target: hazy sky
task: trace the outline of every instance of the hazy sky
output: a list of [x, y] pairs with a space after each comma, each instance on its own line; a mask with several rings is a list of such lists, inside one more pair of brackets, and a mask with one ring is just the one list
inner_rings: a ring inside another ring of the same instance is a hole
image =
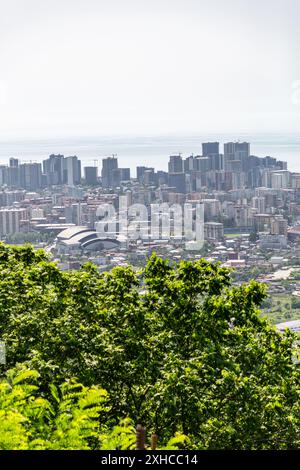
[[300, 132], [300, 29], [298, 24], [300, 16], [300, 0], [0, 0], [0, 138], [83, 135], [206, 132]]

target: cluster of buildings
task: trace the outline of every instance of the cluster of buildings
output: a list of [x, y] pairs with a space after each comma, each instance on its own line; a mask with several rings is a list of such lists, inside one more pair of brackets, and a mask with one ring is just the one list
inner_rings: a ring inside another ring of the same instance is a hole
[[84, 182], [89, 185], [98, 184], [98, 168], [95, 166], [89, 166], [84, 168], [83, 175], [81, 168], [81, 162], [77, 156], [64, 157], [63, 155], [51, 155], [41, 163], [33, 162], [21, 162], [16, 158], [9, 158], [9, 165], [0, 165], [0, 185], [12, 188], [21, 188], [30, 191], [37, 191], [47, 187], [63, 185], [73, 186], [78, 185]]
[[[142, 205], [150, 210], [141, 223], [147, 224], [151, 215], [150, 207], [154, 204], [171, 206], [188, 204], [193, 208], [200, 203], [204, 208], [204, 238], [210, 244], [212, 258], [243, 266], [254, 250], [286, 250], [300, 238], [300, 173], [289, 172], [287, 163], [268, 156], [260, 157], [251, 154], [250, 144], [246, 142], [235, 142], [225, 143], [222, 153], [218, 142], [202, 143], [201, 155], [191, 155], [185, 158], [181, 154], [169, 156], [168, 171], [157, 170], [151, 167], [137, 166], [134, 176], [129, 168], [120, 168], [116, 155], [103, 159], [101, 172], [97, 165], [83, 167], [77, 156], [51, 155], [41, 163], [35, 162], [21, 162], [15, 158], [10, 158], [8, 165], [0, 165], [0, 237], [5, 240], [8, 235], [19, 233], [50, 233], [55, 238], [54, 251], [57, 256], [73, 258], [83, 256], [103, 258], [115, 256], [120, 264], [129, 257], [141, 260], [152, 250], [168, 253], [175, 258], [185, 256], [184, 239], [173, 236], [171, 228], [169, 236], [127, 237], [119, 233], [119, 226], [115, 223], [113, 232], [109, 227], [116, 215], [120, 215], [120, 197], [126, 200], [127, 206]], [[96, 224], [103, 223], [103, 214], [99, 214], [98, 207], [104, 204], [111, 205], [115, 210], [108, 224], [107, 236], [98, 237]], [[242, 252], [234, 259], [235, 247], [225, 245], [233, 234], [246, 234]], [[195, 253], [186, 256], [199, 256]]]

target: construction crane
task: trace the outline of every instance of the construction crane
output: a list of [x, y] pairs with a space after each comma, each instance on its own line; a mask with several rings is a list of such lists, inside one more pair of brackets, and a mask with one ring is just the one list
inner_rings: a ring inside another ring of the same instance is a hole
[[95, 159], [91, 160], [89, 160], [93, 162], [94, 166], [94, 167], [98, 167], [99, 165], [99, 160]]

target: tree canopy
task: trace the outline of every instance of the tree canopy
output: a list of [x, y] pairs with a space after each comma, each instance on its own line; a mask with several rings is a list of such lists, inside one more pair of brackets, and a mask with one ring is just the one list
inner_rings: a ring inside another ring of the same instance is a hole
[[[290, 332], [280, 333], [265, 319], [260, 316], [260, 306], [266, 297], [265, 286], [255, 281], [237, 287], [231, 285], [230, 272], [218, 264], [213, 264], [203, 259], [193, 262], [170, 263], [153, 254], [144, 269], [137, 272], [131, 267], [114, 268], [110, 273], [100, 273], [90, 262], [77, 271], [62, 272], [42, 250], [34, 251], [31, 246], [15, 247], [0, 245], [0, 340], [5, 342], [7, 353], [7, 368], [25, 367], [30, 371], [36, 371], [40, 398], [53, 402], [53, 390], [65, 390], [65, 383], [80, 383], [84, 393], [94, 390], [105, 390], [105, 415], [102, 419], [102, 425], [114, 430], [124, 418], [133, 423], [141, 423], [159, 435], [160, 442], [164, 445], [177, 433], [188, 437], [184, 444], [199, 449], [274, 449], [299, 448], [300, 439], [299, 380], [299, 368], [296, 355], [296, 337]], [[78, 447], [82, 448], [84, 442], [79, 431]]]

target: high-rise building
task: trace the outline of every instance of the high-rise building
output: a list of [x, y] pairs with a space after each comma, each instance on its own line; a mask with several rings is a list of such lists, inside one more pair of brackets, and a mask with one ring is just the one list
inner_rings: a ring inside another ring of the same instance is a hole
[[249, 158], [250, 154], [250, 144], [246, 142], [240, 143], [242, 142], [239, 142], [235, 143], [235, 153], [236, 159], [241, 160], [243, 156]]
[[27, 214], [26, 209], [18, 208], [10, 209], [6, 208], [4, 209], [0, 209], [0, 236], [4, 236], [9, 234], [13, 234], [21, 231], [21, 221], [27, 219]]
[[271, 229], [270, 231], [272, 235], [284, 235], [285, 237], [287, 236], [288, 222], [287, 220], [282, 217], [284, 216], [276, 216], [271, 222]]
[[64, 181], [64, 155], [57, 155], [51, 154], [48, 159], [43, 161], [43, 172], [46, 178], [46, 186], [58, 185], [62, 185]]
[[204, 234], [205, 240], [215, 241], [219, 241], [223, 239], [224, 237], [224, 227], [222, 223], [214, 222], [206, 222], [204, 225]]
[[186, 177], [185, 173], [181, 172], [183, 173], [169, 173], [169, 186], [172, 187], [176, 188], [176, 192], [181, 193], [186, 193]]
[[84, 167], [84, 175], [85, 183], [88, 185], [96, 185], [98, 181], [98, 169], [95, 165], [94, 167]]
[[183, 161], [181, 155], [172, 155], [174, 156], [170, 156], [168, 167], [168, 172], [171, 173], [182, 173], [183, 171]]
[[7, 190], [1, 193], [0, 192], [1, 198], [1, 206], [11, 206], [16, 202], [20, 202], [24, 200], [26, 191], [25, 190], [21, 190], [7, 191]]
[[112, 180], [111, 185], [112, 187], [116, 187], [120, 186], [121, 183], [126, 181], [130, 181], [130, 168], [118, 168], [112, 170]]
[[202, 155], [205, 157], [213, 155], [218, 155], [219, 153], [219, 143], [217, 142], [209, 142], [207, 143], [202, 143]]
[[195, 160], [195, 168], [196, 170], [204, 173], [210, 170], [210, 158], [208, 157], [197, 156]]
[[252, 198], [252, 207], [256, 209], [257, 209], [258, 213], [260, 214], [264, 214], [266, 210], [265, 197], [260, 197], [256, 196]]
[[80, 184], [81, 180], [81, 163], [77, 156], [71, 156], [64, 159], [64, 182], [69, 186], [74, 186]]
[[224, 170], [224, 155], [220, 154], [211, 154], [208, 156], [209, 160], [209, 166], [210, 170], [215, 171], [220, 171]]
[[10, 158], [9, 161], [9, 166], [7, 169], [7, 183], [9, 187], [19, 187], [20, 185], [20, 175], [19, 160], [16, 158]]
[[120, 168], [120, 180], [121, 182], [130, 181], [130, 168]]
[[267, 156], [261, 160], [263, 160], [263, 162], [264, 166], [268, 168], [271, 168], [276, 167], [276, 158], [270, 157], [271, 156]]
[[155, 173], [154, 168], [149, 168], [145, 170], [143, 178], [143, 181], [145, 185], [154, 185], [156, 181], [156, 177]]
[[191, 156], [185, 159], [184, 162], [184, 172], [186, 173], [194, 171], [196, 169], [195, 164], [196, 161], [194, 156], [192, 154]]
[[113, 170], [119, 169], [118, 168], [118, 162], [117, 158], [113, 156], [114, 157], [109, 157], [102, 160], [102, 174], [101, 172], [102, 180], [102, 187], [104, 188], [108, 188], [113, 187]]
[[287, 170], [287, 162], [283, 161], [277, 161], [277, 163], [276, 164], [279, 170]]
[[12, 168], [18, 168], [19, 164], [19, 160], [17, 158], [13, 158], [13, 157], [9, 159], [9, 167]]
[[204, 212], [205, 220], [211, 221], [215, 218], [219, 216], [221, 212], [221, 204], [219, 200], [217, 199], [203, 199], [202, 201], [204, 205]]
[[242, 142], [230, 142], [224, 144], [224, 159], [225, 169], [231, 171], [230, 166], [230, 162], [237, 161], [241, 161], [241, 171], [247, 171], [248, 169], [250, 153], [250, 144], [246, 142], [240, 143]]
[[284, 216], [276, 216], [271, 222], [271, 234], [274, 235], [284, 235], [285, 237], [287, 236], [288, 222], [287, 220], [282, 217]]
[[283, 170], [284, 171], [273, 172], [269, 175], [271, 175], [271, 182], [270, 187], [276, 189], [284, 189], [289, 187], [290, 186], [290, 182], [291, 176], [290, 172]]
[[168, 173], [164, 171], [159, 170], [158, 172], [157, 170], [157, 185], [159, 186], [163, 185], [167, 185], [168, 183]]
[[73, 223], [79, 226], [84, 224], [83, 223], [84, 210], [86, 210], [87, 205], [79, 202], [80, 203], [76, 203], [70, 204], [64, 207], [64, 211], [66, 223]]
[[[154, 175], [155, 171], [154, 168], [151, 168], [143, 166], [138, 166], [136, 169], [137, 179], [140, 184], [147, 184], [145, 180], [145, 176], [147, 172], [146, 180], [152, 182], [154, 181]], [[151, 176], [149, 179], [149, 174], [153, 174], [153, 179]]]
[[20, 171], [20, 186], [25, 189], [31, 191], [36, 191], [42, 187], [42, 167], [40, 163], [25, 163], [19, 165]]
[[7, 184], [7, 169], [6, 165], [0, 165], [0, 185], [2, 186], [6, 184]]

